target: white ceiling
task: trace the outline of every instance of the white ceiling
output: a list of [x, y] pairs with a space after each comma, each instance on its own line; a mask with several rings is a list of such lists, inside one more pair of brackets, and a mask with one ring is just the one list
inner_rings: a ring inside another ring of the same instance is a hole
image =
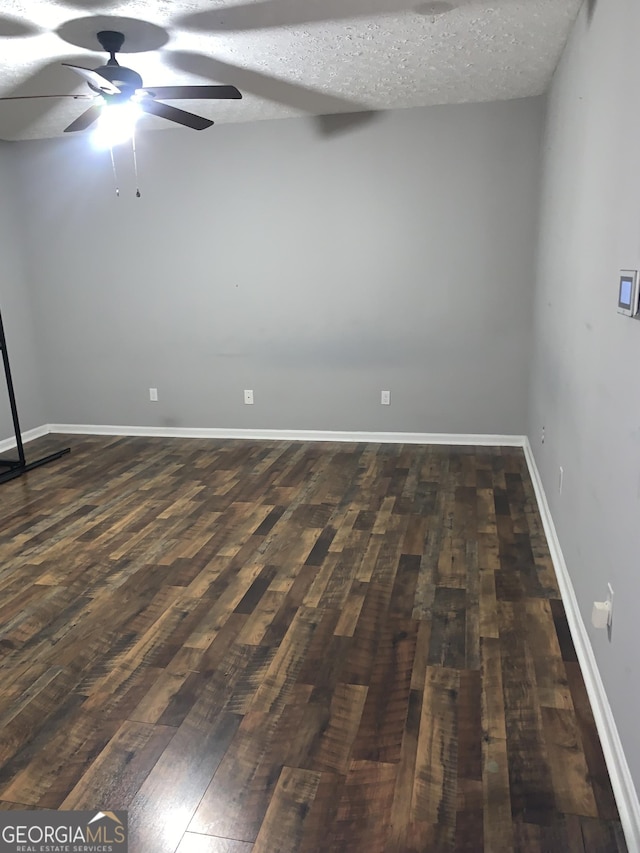
[[[99, 29], [122, 30], [127, 38], [119, 62], [138, 71], [148, 87], [188, 83], [231, 83], [243, 91], [243, 101], [174, 101], [170, 103], [222, 123], [312, 114], [318, 115], [515, 98], [541, 94], [547, 87], [582, 0], [308, 0], [87, 0], [5, 0], [0, 11], [0, 96], [82, 93], [88, 91], [84, 82], [59, 62], [67, 61], [93, 68], [103, 64], [106, 57], [94, 38]], [[55, 137], [89, 105], [79, 99], [0, 101], [0, 140]], [[150, 128], [172, 126], [160, 119], [145, 117], [142, 122]]]

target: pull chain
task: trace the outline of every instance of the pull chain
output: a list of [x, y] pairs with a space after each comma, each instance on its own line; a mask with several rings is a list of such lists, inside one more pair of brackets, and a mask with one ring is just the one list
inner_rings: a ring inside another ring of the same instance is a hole
[[132, 135], [132, 146], [133, 156], [134, 170], [136, 186], [136, 197], [140, 198], [141, 196], [138, 179], [138, 172], [136, 150], [135, 129]]
[[117, 175], [112, 145], [110, 145], [110, 153], [112, 166], [115, 185], [116, 196], [119, 197], [120, 195], [120, 191], [119, 189]]

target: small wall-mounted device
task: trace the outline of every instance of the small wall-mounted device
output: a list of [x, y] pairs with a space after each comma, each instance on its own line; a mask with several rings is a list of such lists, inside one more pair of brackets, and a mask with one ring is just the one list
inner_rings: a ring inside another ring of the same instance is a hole
[[606, 628], [611, 632], [613, 616], [613, 602], [614, 594], [612, 586], [608, 582], [608, 594], [605, 601], [596, 601], [593, 603], [592, 616], [592, 623], [595, 628]]
[[618, 305], [618, 312], [624, 315], [633, 317], [637, 315], [639, 306], [638, 301], [639, 294], [638, 281], [639, 275], [637, 270], [621, 270], [619, 280]]

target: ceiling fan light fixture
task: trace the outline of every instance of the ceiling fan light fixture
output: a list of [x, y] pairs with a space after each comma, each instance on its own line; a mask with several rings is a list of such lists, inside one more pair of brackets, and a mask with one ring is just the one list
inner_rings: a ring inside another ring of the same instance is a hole
[[109, 148], [128, 141], [133, 137], [137, 120], [143, 112], [139, 105], [133, 101], [128, 101], [123, 103], [107, 104], [103, 108], [92, 135], [92, 143], [97, 148]]

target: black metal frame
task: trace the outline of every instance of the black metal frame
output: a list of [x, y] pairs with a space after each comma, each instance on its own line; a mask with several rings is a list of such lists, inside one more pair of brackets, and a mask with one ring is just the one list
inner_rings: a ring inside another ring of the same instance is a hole
[[0, 350], [2, 357], [12, 417], [15, 435], [18, 458], [9, 460], [0, 459], [0, 468], [8, 468], [5, 472], [0, 471], [0, 483], [16, 478], [33, 469], [57, 459], [70, 452], [70, 448], [63, 449], [31, 462], [26, 461], [21, 434], [14, 388], [11, 375], [6, 342], [1, 312], [0, 313]]

